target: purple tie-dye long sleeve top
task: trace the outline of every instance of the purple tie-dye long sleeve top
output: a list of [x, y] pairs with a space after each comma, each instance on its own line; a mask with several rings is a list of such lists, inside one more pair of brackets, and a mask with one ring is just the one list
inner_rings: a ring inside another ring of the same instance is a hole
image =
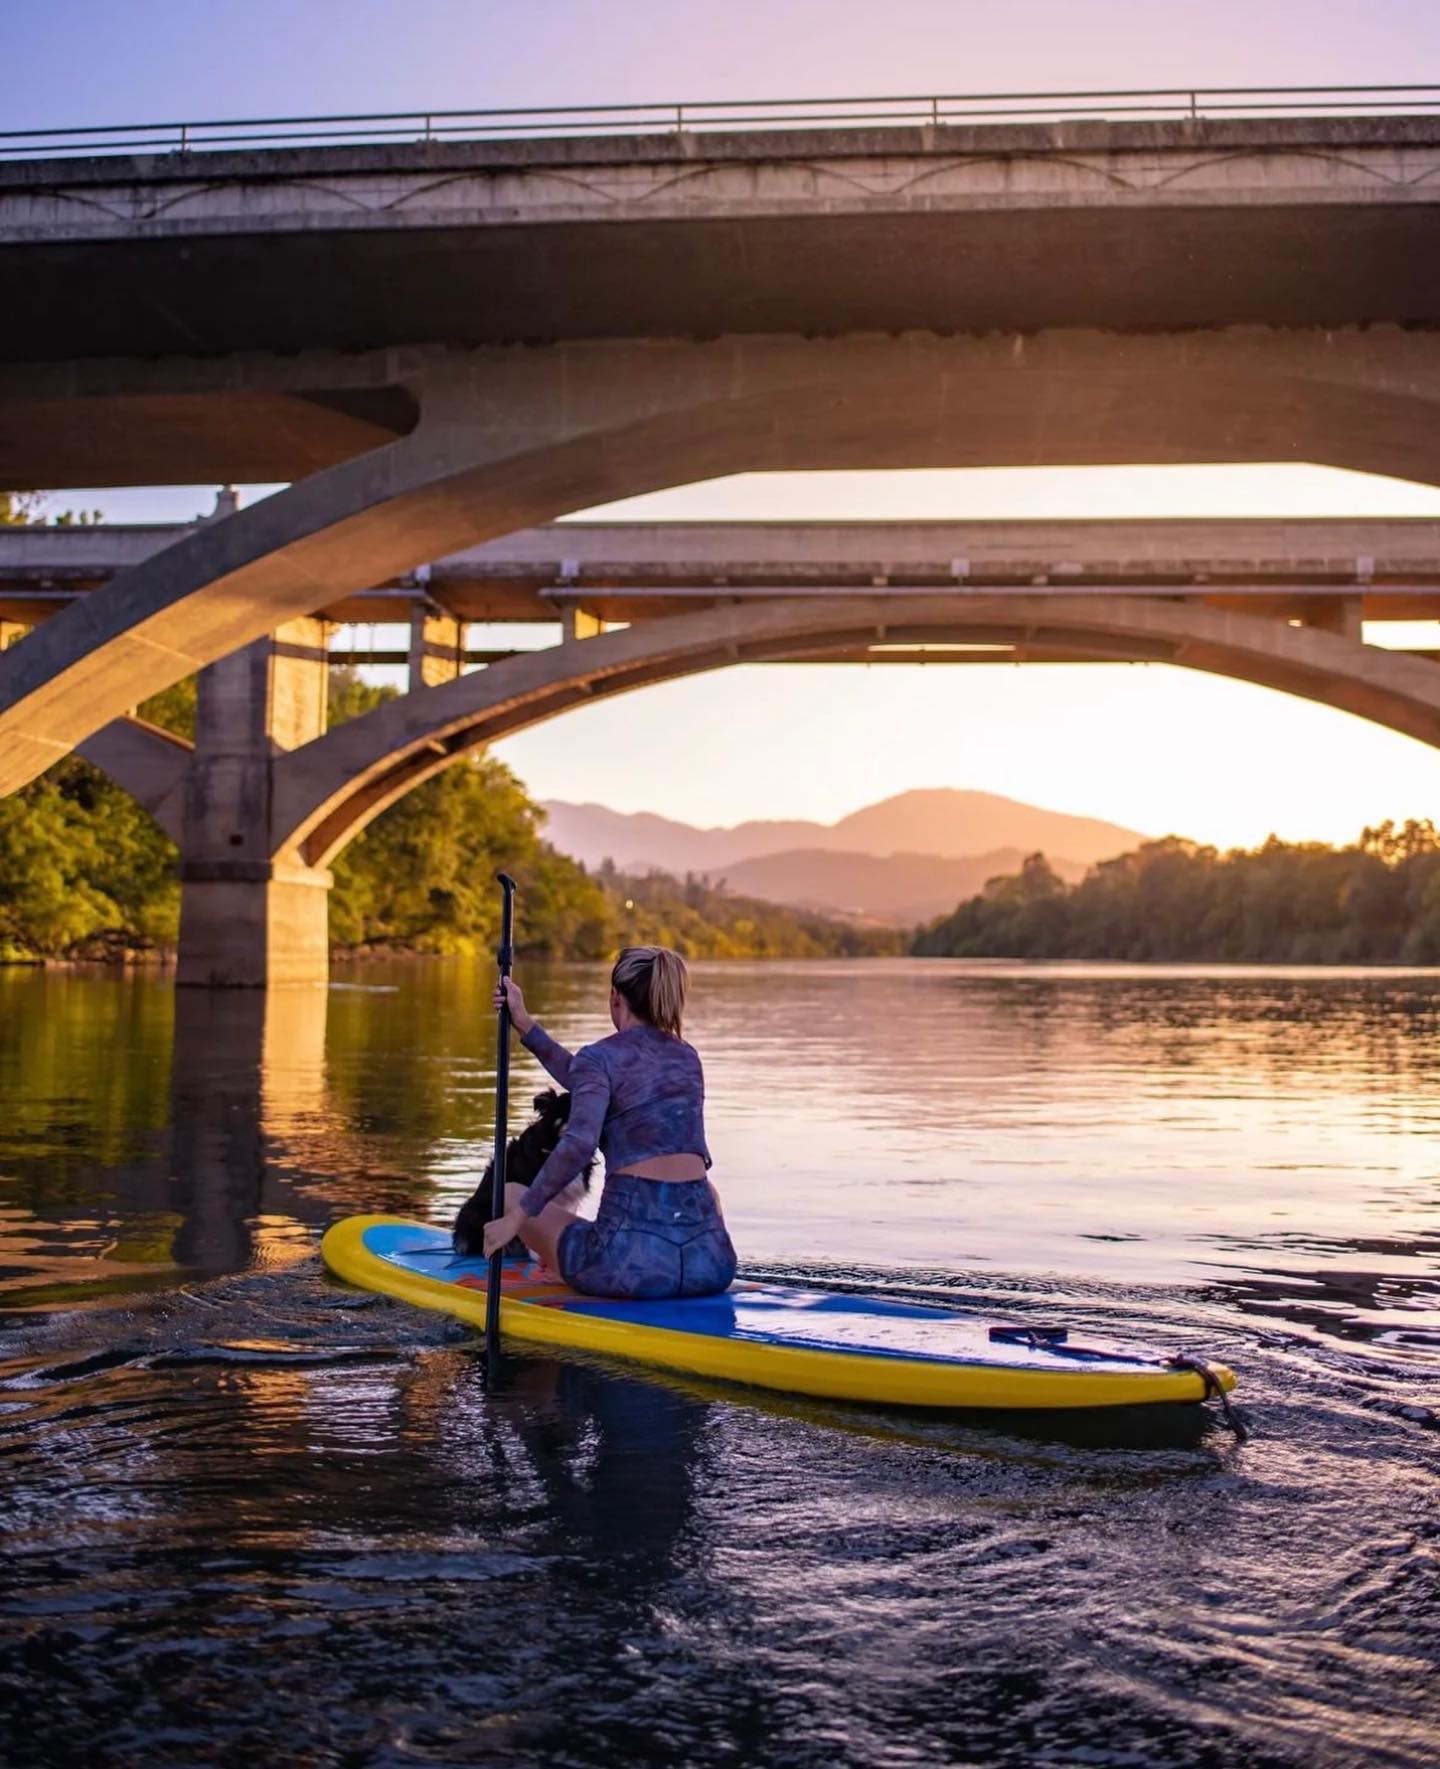
[[604, 1156], [607, 1172], [622, 1172], [632, 1163], [663, 1155], [696, 1153], [711, 1165], [703, 1123], [704, 1083], [700, 1056], [689, 1043], [639, 1022], [571, 1055], [536, 1022], [521, 1040], [552, 1077], [572, 1094], [569, 1120], [560, 1141], [521, 1198], [521, 1208], [533, 1218], [575, 1178], [598, 1147]]

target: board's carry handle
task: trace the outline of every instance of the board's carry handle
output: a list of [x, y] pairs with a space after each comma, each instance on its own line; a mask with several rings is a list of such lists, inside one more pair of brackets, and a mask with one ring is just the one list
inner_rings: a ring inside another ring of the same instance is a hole
[[1035, 1348], [1064, 1344], [1068, 1339], [1068, 1328], [1063, 1326], [1004, 1325], [990, 1327], [988, 1336], [991, 1342], [1025, 1345]]
[[[508, 1004], [503, 994], [498, 1014], [498, 1038], [496, 1080], [496, 1128], [492, 1169], [491, 1212], [492, 1220], [505, 1214], [506, 1157], [508, 1141], [508, 1086], [511, 1019]], [[501, 1277], [504, 1249], [501, 1245], [491, 1256], [488, 1273], [485, 1334], [488, 1370], [495, 1371], [500, 1353], [499, 1324]], [[517, 887], [513, 878], [503, 872], [495, 875], [502, 889], [501, 935], [497, 955], [498, 977], [502, 982], [510, 976], [513, 964], [513, 903]]]

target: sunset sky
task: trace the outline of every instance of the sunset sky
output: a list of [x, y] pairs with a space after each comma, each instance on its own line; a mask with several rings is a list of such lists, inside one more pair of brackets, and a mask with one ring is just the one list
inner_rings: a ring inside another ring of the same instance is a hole
[[[865, 93], [1440, 80], [1440, 5], [1397, 0], [1369, 4], [1151, 0], [1014, 0], [1004, 8], [966, 0], [405, 0], [9, 0], [0, 86], [6, 127], [381, 110]], [[499, 747], [537, 796], [600, 800], [712, 825], [757, 816], [834, 817], [907, 786], [952, 785], [990, 790], [1160, 833], [1173, 830], [1227, 845], [1283, 835], [1344, 840], [1378, 817], [1440, 815], [1440, 753], [1347, 716], [1249, 686], [1157, 666], [773, 667], [731, 670], [572, 714]], [[613, 513], [748, 518], [1318, 514], [1440, 514], [1440, 490], [1306, 466], [750, 476], [636, 500]], [[214, 487], [68, 491], [56, 503], [101, 508], [114, 521], [187, 518], [211, 507]]]

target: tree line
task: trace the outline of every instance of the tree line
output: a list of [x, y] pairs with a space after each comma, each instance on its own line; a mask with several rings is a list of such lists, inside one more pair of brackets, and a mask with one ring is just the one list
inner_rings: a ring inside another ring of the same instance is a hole
[[1224, 851], [1173, 836], [1144, 844], [1134, 851], [1097, 865], [1079, 882], [1067, 886], [1042, 854], [1031, 855], [1017, 873], [991, 879], [983, 891], [917, 933], [912, 950], [923, 956], [1316, 964], [1440, 964], [1440, 833], [1429, 819], [1369, 827], [1348, 847], [1270, 839], [1256, 849]]

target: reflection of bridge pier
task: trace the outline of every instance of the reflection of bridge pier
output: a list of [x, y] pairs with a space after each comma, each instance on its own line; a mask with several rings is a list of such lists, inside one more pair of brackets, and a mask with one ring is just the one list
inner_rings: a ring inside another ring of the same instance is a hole
[[252, 1261], [255, 1217], [288, 1212], [291, 1202], [275, 1197], [274, 1153], [291, 1139], [301, 1137], [325, 1108], [325, 1040], [329, 991], [314, 986], [264, 990], [179, 990], [176, 995], [170, 1162], [175, 1208], [183, 1219], [173, 1247], [177, 1263], [210, 1271], [239, 1270]]

